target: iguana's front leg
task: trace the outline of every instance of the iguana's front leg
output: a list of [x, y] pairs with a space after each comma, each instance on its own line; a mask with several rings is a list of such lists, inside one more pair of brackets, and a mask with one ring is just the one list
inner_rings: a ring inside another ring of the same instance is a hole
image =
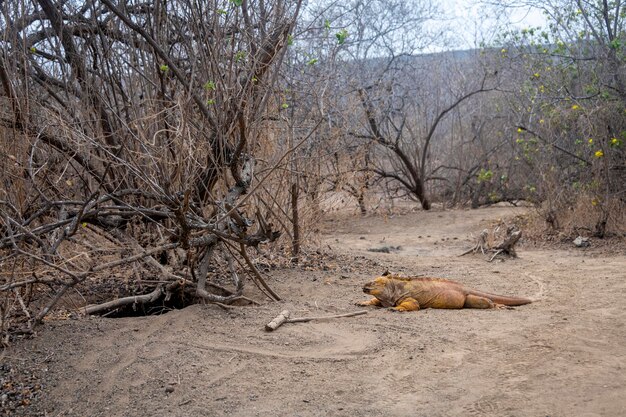
[[394, 307], [393, 306], [392, 310], [397, 311], [416, 311], [420, 309], [419, 303], [413, 298], [405, 298], [398, 304]]
[[377, 298], [372, 298], [372, 299], [365, 301], [357, 302], [356, 305], [359, 306], [374, 306], [381, 307], [381, 301]]

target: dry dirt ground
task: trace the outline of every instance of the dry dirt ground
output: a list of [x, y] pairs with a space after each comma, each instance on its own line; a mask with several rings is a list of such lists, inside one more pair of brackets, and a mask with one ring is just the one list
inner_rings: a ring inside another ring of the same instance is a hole
[[[432, 416], [626, 416], [626, 255], [597, 250], [570, 248], [554, 250], [521, 244], [518, 259], [489, 263], [481, 256], [459, 256], [489, 221], [521, 212], [516, 208], [492, 208], [469, 211], [417, 212], [389, 218], [337, 215], [323, 223], [322, 248], [332, 254], [320, 270], [304, 264], [289, 270], [272, 271], [269, 282], [285, 301], [226, 311], [214, 305], [196, 305], [160, 316], [115, 319], [95, 318], [48, 322], [34, 339], [16, 342], [2, 357], [4, 371], [39, 379], [42, 385], [30, 404], [11, 411], [16, 415], [79, 416]], [[484, 291], [535, 298], [537, 302], [510, 310], [426, 310], [401, 314], [377, 308], [362, 316], [284, 325], [273, 333], [264, 332], [263, 327], [284, 308], [299, 317], [344, 313], [359, 310], [353, 303], [367, 298], [360, 289], [364, 282], [387, 269], [405, 274], [447, 277]], [[387, 254], [367, 251], [385, 246], [396, 249]], [[261, 300], [250, 284], [250, 296]]]

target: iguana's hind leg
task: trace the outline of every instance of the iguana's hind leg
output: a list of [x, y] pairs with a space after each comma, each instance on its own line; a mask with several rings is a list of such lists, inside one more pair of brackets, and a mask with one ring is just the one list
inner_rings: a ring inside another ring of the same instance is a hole
[[497, 305], [487, 298], [470, 294], [466, 295], [465, 302], [463, 308], [476, 308], [483, 309], [496, 308]]

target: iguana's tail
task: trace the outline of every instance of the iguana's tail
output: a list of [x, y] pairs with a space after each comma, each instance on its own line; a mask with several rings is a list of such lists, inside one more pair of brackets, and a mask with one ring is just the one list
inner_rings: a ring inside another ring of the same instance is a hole
[[474, 290], [468, 290], [469, 294], [470, 294], [490, 299], [493, 303], [509, 306], [518, 306], [532, 303], [531, 299], [520, 297], [511, 297], [492, 294]]

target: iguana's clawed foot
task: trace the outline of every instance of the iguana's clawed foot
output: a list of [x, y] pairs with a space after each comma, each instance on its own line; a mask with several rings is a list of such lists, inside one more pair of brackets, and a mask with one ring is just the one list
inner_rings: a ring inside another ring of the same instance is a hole
[[380, 307], [381, 305], [380, 300], [379, 300], [376, 298], [372, 298], [372, 299], [355, 303], [355, 305], [363, 307], [366, 306], [375, 306]]
[[509, 306], [502, 304], [494, 304], [494, 308], [497, 309], [502, 309], [515, 310], [515, 307], [511, 306]]
[[368, 301], [362, 301], [354, 303], [356, 306], [363, 307], [368, 307], [373, 306], [375, 305]]

